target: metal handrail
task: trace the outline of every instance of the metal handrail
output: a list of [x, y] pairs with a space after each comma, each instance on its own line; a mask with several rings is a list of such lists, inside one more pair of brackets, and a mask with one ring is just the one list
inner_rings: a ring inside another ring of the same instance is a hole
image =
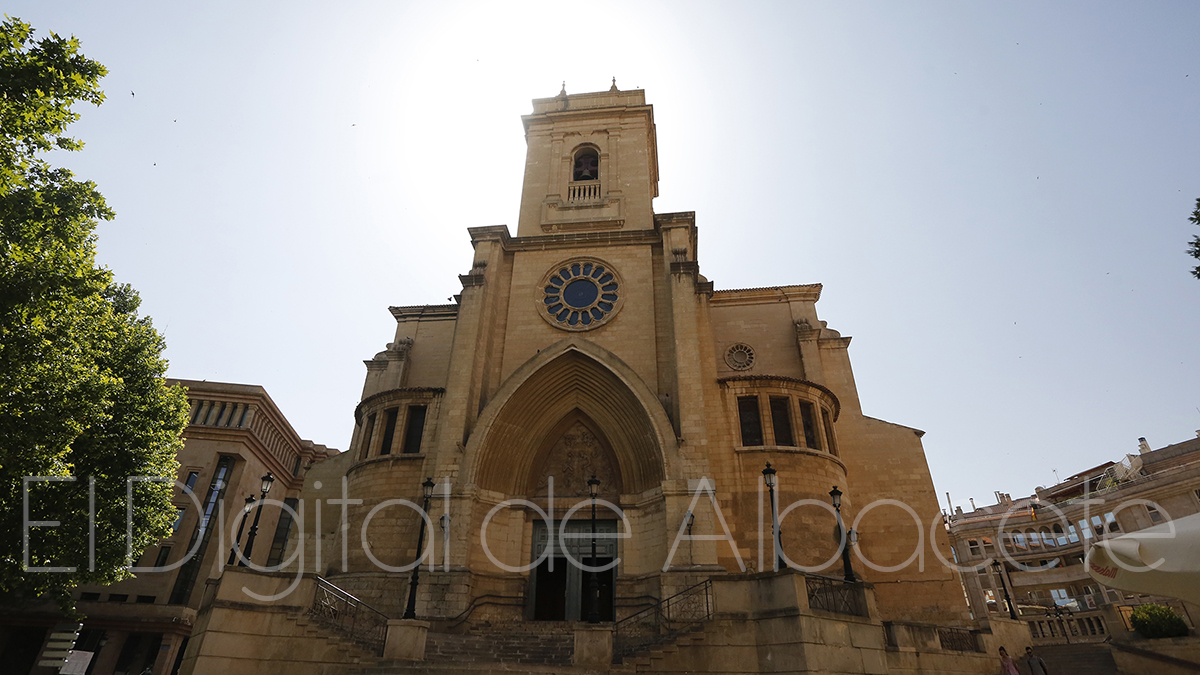
[[509, 606], [524, 606], [524, 595], [485, 594], [472, 598], [467, 608], [449, 620], [449, 633], [468, 620], [476, 609], [484, 605]]
[[948, 651], [971, 652], [983, 652], [978, 637], [978, 632], [967, 629], [951, 627], [938, 627], [937, 632], [941, 648]]
[[807, 595], [810, 609], [813, 609], [854, 616], [868, 616], [865, 600], [863, 596], [861, 584], [831, 577], [812, 574], [805, 575]]
[[712, 580], [705, 580], [681, 591], [647, 608], [622, 619], [614, 624], [614, 662], [657, 642], [662, 642], [692, 629], [713, 616]]
[[341, 633], [353, 641], [370, 649], [377, 655], [382, 656], [386, 640], [388, 617], [360, 600], [321, 577], [317, 577], [313, 601], [307, 613], [317, 622]]

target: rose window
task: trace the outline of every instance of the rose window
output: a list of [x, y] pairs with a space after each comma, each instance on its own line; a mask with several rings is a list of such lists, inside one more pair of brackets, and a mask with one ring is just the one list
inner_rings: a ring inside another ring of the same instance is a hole
[[733, 344], [726, 352], [725, 359], [728, 366], [736, 370], [748, 370], [753, 366], [755, 358], [754, 350], [749, 346], [743, 343]]
[[543, 280], [539, 295], [540, 314], [552, 325], [567, 330], [588, 330], [606, 322], [618, 309], [622, 300], [621, 283], [615, 271], [602, 261], [591, 259], [577, 259], [565, 263], [550, 271]]

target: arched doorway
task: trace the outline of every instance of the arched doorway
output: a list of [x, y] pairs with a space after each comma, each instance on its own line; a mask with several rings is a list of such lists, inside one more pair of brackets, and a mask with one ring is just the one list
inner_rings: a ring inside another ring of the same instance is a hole
[[540, 520], [534, 522], [530, 559], [535, 565], [529, 580], [529, 604], [533, 620], [574, 621], [587, 619], [594, 602], [600, 621], [612, 621], [615, 614], [618, 542], [613, 536], [619, 529], [618, 516], [606, 507], [597, 510], [595, 559], [592, 555], [590, 493], [588, 481], [593, 478], [597, 481], [597, 499], [613, 504], [619, 503], [622, 482], [618, 464], [606, 437], [593, 420], [576, 408], [561, 420], [544, 440], [535, 460], [527, 493], [539, 498], [549, 498], [552, 492], [561, 514], [582, 501], [587, 504], [568, 521], [554, 520], [551, 526]]
[[[653, 392], [636, 373], [612, 353], [576, 336], [544, 349], [508, 377], [480, 415], [464, 448], [462, 482], [474, 492], [474, 517], [481, 519], [506, 500], [523, 502], [525, 506], [504, 508], [489, 523], [508, 527], [507, 535], [489, 539], [486, 552], [474, 541], [465, 542], [472, 568], [487, 576], [522, 568], [525, 619], [585, 618], [588, 605], [582, 595], [591, 579], [587, 570], [573, 569], [567, 555], [590, 564], [590, 510], [587, 497], [587, 480], [594, 471], [601, 482], [600, 498], [622, 507], [631, 523], [618, 529], [617, 514], [606, 508], [597, 509], [598, 532], [636, 532], [635, 536], [662, 539], [663, 480], [678, 473], [678, 447], [669, 417]], [[597, 539], [599, 566], [619, 556], [619, 566], [597, 581], [605, 586], [602, 616], [611, 616], [614, 601], [619, 608], [630, 598], [647, 596], [645, 577], [663, 564], [650, 546], [624, 547], [619, 539]], [[566, 549], [558, 532], [568, 509], [583, 502], [565, 526], [568, 535], [583, 535], [570, 540]], [[556, 477], [552, 514], [548, 491], [550, 475]]]

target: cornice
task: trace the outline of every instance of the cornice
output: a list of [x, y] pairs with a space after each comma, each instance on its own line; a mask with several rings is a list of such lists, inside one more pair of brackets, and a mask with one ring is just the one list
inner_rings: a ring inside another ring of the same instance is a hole
[[456, 318], [458, 313], [459, 305], [455, 304], [448, 304], [444, 305], [390, 306], [389, 310], [398, 322], [410, 319], [443, 319]]
[[354, 412], [354, 416], [356, 424], [361, 424], [361, 414], [363, 409], [379, 401], [394, 397], [397, 398], [404, 398], [403, 394], [423, 394], [440, 395], [444, 393], [445, 389], [441, 387], [400, 387], [378, 392], [363, 399], [356, 407]]
[[715, 291], [710, 301], [712, 306], [729, 305], [742, 305], [765, 304], [783, 301], [803, 301], [814, 302], [818, 301], [823, 287], [819, 282], [815, 284], [794, 285], [775, 287], [764, 287], [740, 289], [731, 289]]
[[640, 245], [661, 243], [662, 239], [660, 233], [653, 230], [602, 231], [567, 233], [512, 237], [505, 226], [487, 226], [489, 227], [468, 228], [474, 246], [483, 241], [498, 241], [504, 251], [533, 251], [601, 246]]
[[670, 226], [695, 226], [695, 211], [688, 211], [686, 212], [677, 212], [658, 214], [654, 214], [654, 222], [657, 227]]
[[834, 392], [822, 385], [808, 380], [788, 376], [763, 374], [759, 375], [748, 374], [743, 375], [724, 376], [717, 379], [718, 384], [725, 384], [733, 382], [754, 381], [777, 381], [804, 385], [816, 389], [829, 397], [834, 405], [834, 421], [840, 416], [840, 401]]

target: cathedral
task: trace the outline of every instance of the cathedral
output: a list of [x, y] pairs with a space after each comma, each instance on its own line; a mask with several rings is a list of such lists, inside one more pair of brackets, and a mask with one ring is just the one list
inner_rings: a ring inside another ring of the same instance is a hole
[[860, 407], [846, 338], [817, 316], [820, 283], [722, 290], [700, 273], [699, 232], [694, 212], [656, 213], [658, 164], [654, 112], [641, 90], [618, 90], [537, 99], [523, 120], [528, 151], [515, 236], [506, 225], [469, 228], [473, 252], [452, 304], [390, 307], [397, 329], [367, 366], [349, 448], [341, 452], [300, 439], [261, 386], [185, 381], [192, 408], [181, 465], [176, 534], [143, 553], [147, 572], [108, 588], [82, 588], [77, 599], [88, 620], [72, 627], [47, 614], [34, 631], [29, 614], [1, 617], [0, 649], [44, 645], [33, 675], [53, 672], [55, 643], [95, 652], [88, 673], [127, 672], [142, 665], [159, 675], [249, 672], [283, 675], [494, 672], [619, 673], [991, 673], [998, 646], [1020, 651], [1031, 639], [1027, 625], [1000, 615], [971, 618], [917, 429], [867, 416]]
[[655, 118], [642, 90], [606, 91], [538, 99], [523, 120], [528, 146], [516, 236], [503, 226], [469, 228], [474, 254], [454, 304], [390, 307], [397, 330], [385, 349], [369, 360], [349, 451], [309, 476], [303, 498], [328, 499], [345, 477], [346, 513], [349, 543], [327, 532], [319, 551], [323, 576], [386, 613], [399, 615], [407, 600], [408, 578], [386, 570], [416, 560], [421, 518], [410, 508], [371, 511], [390, 498], [420, 503], [424, 479], [434, 480], [426, 545], [433, 567], [419, 587], [415, 614], [428, 618], [502, 621], [581, 620], [590, 610], [590, 574], [568, 560], [590, 556], [590, 510], [570, 508], [589, 499], [589, 480], [598, 481], [597, 557], [600, 614], [605, 622], [619, 619], [716, 574], [771, 572], [778, 566], [843, 577], [836, 512], [829, 506], [831, 489], [842, 492], [841, 513], [848, 525], [867, 504], [889, 499], [906, 505], [876, 505], [856, 525], [855, 575], [872, 584], [881, 617], [954, 624], [968, 616], [955, 576], [936, 560], [951, 555], [918, 430], [866, 416], [860, 408], [848, 352], [850, 342], [818, 317], [819, 283], [721, 290], [700, 273], [700, 235], [694, 212], [655, 213], [658, 172]]

